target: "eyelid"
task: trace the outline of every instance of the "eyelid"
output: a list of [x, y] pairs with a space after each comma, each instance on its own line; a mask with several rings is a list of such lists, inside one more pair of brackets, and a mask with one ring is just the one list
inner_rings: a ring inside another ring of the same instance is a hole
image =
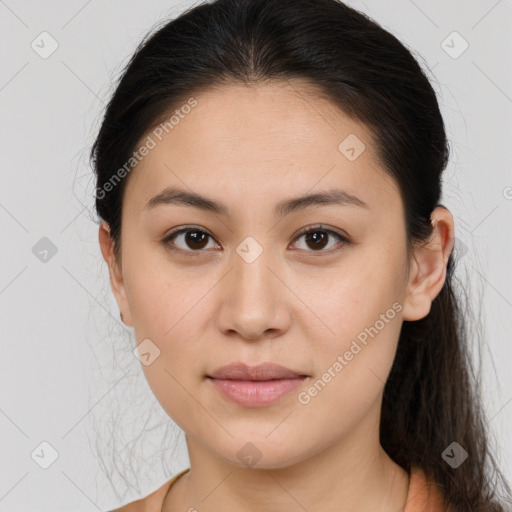
[[326, 225], [320, 224], [316, 224], [314, 225], [306, 226], [302, 228], [294, 235], [294, 239], [310, 232], [314, 232], [315, 230], [329, 232], [327, 233], [332, 233], [343, 239], [348, 242], [350, 242], [350, 238], [346, 235], [334, 228], [332, 228]]
[[[342, 247], [353, 243], [351, 239], [348, 235], [341, 233], [337, 230], [322, 224], [304, 226], [300, 231], [295, 234], [293, 238], [294, 242], [303, 235], [316, 231], [323, 231], [334, 235], [339, 238], [340, 242], [337, 248], [324, 251], [304, 251], [313, 257], [325, 255], [326, 256], [338, 252]], [[168, 243], [173, 238], [185, 232], [192, 231], [202, 232], [217, 242], [214, 236], [206, 229], [202, 227], [193, 225], [188, 225], [177, 228], [164, 236], [162, 241], [166, 247], [176, 253], [182, 254], [193, 257], [198, 256], [205, 252], [211, 252], [203, 249], [195, 251], [191, 250], [186, 250], [174, 247]]]

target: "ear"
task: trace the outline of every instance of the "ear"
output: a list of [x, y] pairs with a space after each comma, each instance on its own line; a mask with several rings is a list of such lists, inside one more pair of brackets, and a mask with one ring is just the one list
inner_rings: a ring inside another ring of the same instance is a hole
[[109, 268], [110, 280], [111, 287], [120, 311], [123, 315], [123, 323], [129, 326], [133, 326], [130, 311], [129, 304], [126, 295], [126, 291], [122, 274], [122, 270], [119, 265], [117, 260], [114, 255], [114, 242], [110, 235], [110, 229], [108, 223], [102, 220], [99, 230], [99, 241], [100, 247], [103, 257]]
[[416, 247], [412, 257], [407, 293], [404, 303], [403, 320], [414, 321], [424, 318], [429, 314], [432, 302], [441, 290], [445, 282], [447, 263], [454, 246], [454, 224], [453, 217], [449, 210], [443, 206], [437, 206], [431, 215], [431, 221], [433, 225], [433, 233], [427, 242]]

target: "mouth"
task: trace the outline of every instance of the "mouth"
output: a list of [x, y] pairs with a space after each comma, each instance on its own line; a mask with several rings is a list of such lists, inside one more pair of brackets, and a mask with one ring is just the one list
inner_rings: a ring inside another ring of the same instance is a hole
[[294, 378], [263, 380], [247, 380], [219, 379], [208, 377], [207, 379], [222, 396], [232, 402], [245, 407], [261, 407], [272, 404], [287, 395], [293, 390], [300, 386], [309, 377], [303, 376], [298, 376]]
[[246, 407], [261, 407], [272, 404], [291, 392], [307, 380], [310, 376], [273, 363], [264, 363], [254, 367], [250, 367], [242, 363], [235, 363], [222, 367], [205, 377], [224, 398], [239, 405]]

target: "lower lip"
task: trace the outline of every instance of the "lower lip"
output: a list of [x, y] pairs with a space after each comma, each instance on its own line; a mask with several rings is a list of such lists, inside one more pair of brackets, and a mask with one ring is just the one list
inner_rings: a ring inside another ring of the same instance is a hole
[[292, 379], [284, 379], [264, 381], [249, 381], [208, 378], [217, 389], [227, 398], [240, 405], [248, 407], [261, 407], [267, 405], [276, 401], [300, 385], [308, 377], [301, 377]]

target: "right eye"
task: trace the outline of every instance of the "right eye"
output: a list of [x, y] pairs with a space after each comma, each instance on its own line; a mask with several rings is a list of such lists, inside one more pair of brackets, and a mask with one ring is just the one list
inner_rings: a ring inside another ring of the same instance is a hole
[[[175, 252], [189, 256], [197, 256], [190, 253], [198, 252], [200, 253], [206, 247], [208, 238], [214, 238], [208, 233], [201, 229], [193, 227], [184, 227], [176, 230], [167, 235], [162, 241], [164, 243], [165, 247]], [[182, 247], [177, 246], [176, 241], [181, 240]], [[175, 243], [171, 241], [175, 239]], [[188, 245], [189, 249], [186, 248]]]

